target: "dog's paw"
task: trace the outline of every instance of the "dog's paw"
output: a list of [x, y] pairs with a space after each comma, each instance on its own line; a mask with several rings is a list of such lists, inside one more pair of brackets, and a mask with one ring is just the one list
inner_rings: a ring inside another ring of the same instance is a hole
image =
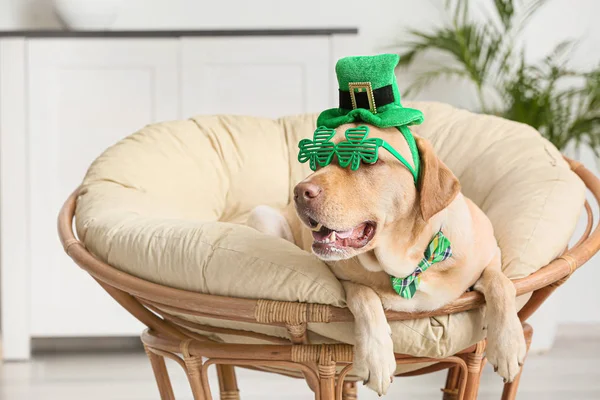
[[393, 376], [396, 369], [396, 362], [393, 350], [393, 343], [389, 332], [371, 333], [362, 337], [355, 347], [355, 355], [353, 369], [353, 373], [358, 376], [363, 378], [364, 384], [379, 394], [380, 396], [386, 393], [393, 379]]
[[494, 369], [499, 375], [503, 377], [505, 382], [512, 382], [518, 375], [526, 357], [527, 349], [522, 327], [518, 318], [516, 315], [506, 323], [498, 326], [488, 326], [488, 341], [486, 351], [486, 356], [489, 362], [493, 365]]

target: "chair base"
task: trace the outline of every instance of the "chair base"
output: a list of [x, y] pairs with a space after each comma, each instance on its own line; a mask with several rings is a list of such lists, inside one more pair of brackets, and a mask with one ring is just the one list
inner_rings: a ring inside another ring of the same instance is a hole
[[[184, 369], [189, 381], [194, 400], [212, 400], [212, 393], [208, 383], [207, 370], [213, 363], [217, 369], [221, 400], [240, 400], [240, 394], [236, 378], [234, 366], [251, 368], [270, 367], [291, 369], [302, 373], [316, 400], [357, 400], [357, 386], [355, 382], [345, 379], [352, 368], [352, 347], [348, 345], [248, 345], [215, 343], [203, 340], [167, 338], [145, 330], [142, 339], [151, 364], [162, 400], [175, 400], [164, 358], [172, 359]], [[397, 364], [410, 364], [435, 362], [436, 364], [398, 376], [420, 375], [445, 368], [449, 369], [445, 386], [442, 390], [444, 400], [477, 400], [480, 378], [485, 363], [485, 340], [456, 355], [444, 358], [425, 358], [396, 355]], [[515, 400], [520, 377], [520, 373], [513, 382], [505, 384], [501, 400]], [[531, 340], [533, 331], [530, 325], [524, 324], [524, 331], [528, 350]], [[288, 374], [297, 378], [301, 375]]]
[[[445, 388], [442, 389], [443, 395], [443, 400], [472, 400], [477, 399], [481, 375], [487, 360], [484, 356], [485, 342], [479, 342], [474, 352], [467, 354], [468, 367], [469, 371], [467, 379], [467, 383], [464, 398], [459, 396], [458, 384], [460, 377], [460, 371], [455, 367], [449, 369]], [[505, 383], [504, 386], [501, 400], [515, 400], [522, 371], [522, 368], [513, 382]], [[527, 349], [529, 351], [533, 333], [533, 328], [528, 324], [524, 324], [523, 326]]]

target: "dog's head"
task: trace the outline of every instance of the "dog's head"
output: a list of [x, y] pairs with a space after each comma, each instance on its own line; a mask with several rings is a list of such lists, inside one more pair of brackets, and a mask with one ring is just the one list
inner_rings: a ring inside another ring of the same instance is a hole
[[[313, 230], [313, 252], [321, 259], [331, 261], [347, 259], [368, 251], [377, 247], [378, 239], [391, 231], [403, 230], [409, 232], [417, 225], [421, 225], [448, 206], [460, 191], [460, 184], [454, 175], [437, 157], [428, 141], [421, 138], [415, 138], [420, 155], [421, 169], [417, 185], [409, 170], [388, 151], [380, 148], [378, 161], [373, 164], [362, 163], [358, 169], [342, 168], [336, 159], [326, 166], [318, 169], [294, 188], [295, 209], [303, 223]], [[414, 165], [409, 147], [402, 134], [395, 128], [382, 129], [370, 126], [369, 138], [380, 138], [387, 142], [410, 163]], [[344, 132], [358, 124], [338, 126], [333, 142], [337, 143], [344, 139]]]

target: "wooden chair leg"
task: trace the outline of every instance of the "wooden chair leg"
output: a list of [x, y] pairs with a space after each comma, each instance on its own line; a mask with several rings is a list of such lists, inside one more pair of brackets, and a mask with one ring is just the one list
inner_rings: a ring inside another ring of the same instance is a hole
[[342, 394], [342, 400], [356, 400], [358, 399], [356, 382], [345, 382], [343, 383]]
[[314, 394], [316, 399], [323, 400], [335, 400], [335, 387], [336, 367], [335, 363], [327, 364], [318, 364], [319, 382], [319, 392]]
[[463, 398], [465, 400], [476, 400], [478, 396], [478, 390], [479, 388], [481, 375], [486, 361], [483, 355], [484, 354], [486, 342], [481, 340], [477, 345], [475, 351], [467, 355], [467, 363], [468, 371], [465, 392]]
[[[521, 370], [513, 382], [508, 383], [504, 384], [504, 387], [501, 399], [504, 400], [514, 400], [516, 397], [522, 371], [524, 364], [521, 368]], [[526, 343], [527, 349], [527, 353], [529, 350], [533, 333], [532, 327], [528, 324], [524, 324], [524, 332]]]
[[220, 391], [220, 400], [240, 400], [239, 390], [236, 377], [234, 366], [230, 365], [216, 365]]
[[164, 358], [158, 355], [153, 353], [145, 346], [146, 353], [150, 361], [152, 367], [159, 391], [161, 400], [175, 400], [175, 399], [171, 383], [165, 363]]
[[184, 355], [184, 361], [186, 370], [186, 374], [192, 391], [194, 400], [207, 400], [203, 384], [202, 373], [202, 357], [196, 356], [188, 356]]
[[459, 388], [460, 369], [457, 367], [452, 367], [448, 369], [446, 382], [444, 390], [442, 388], [443, 396], [443, 400], [458, 400]]

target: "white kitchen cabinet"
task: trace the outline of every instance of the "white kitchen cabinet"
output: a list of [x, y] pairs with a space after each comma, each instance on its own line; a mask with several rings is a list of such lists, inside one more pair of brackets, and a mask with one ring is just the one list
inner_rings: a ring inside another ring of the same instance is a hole
[[137, 336], [143, 328], [64, 254], [56, 234], [56, 217], [62, 203], [81, 181], [88, 166], [105, 148], [149, 123], [201, 114], [225, 113], [272, 117], [323, 110], [337, 103], [333, 70], [335, 59], [346, 52], [350, 36], [339, 37], [324, 31], [314, 35], [286, 36], [281, 32], [276, 35], [218, 37], [155, 33], [134, 38], [132, 33], [117, 34], [91, 33], [79, 37], [61, 33], [49, 38], [40, 33], [29, 37], [0, 37], [0, 205], [1, 277], [0, 282], [3, 359], [28, 359], [31, 337], [118, 336]]
[[330, 106], [329, 73], [331, 62], [329, 54], [329, 41], [327, 37], [305, 38], [261, 38], [247, 37], [233, 41], [226, 38], [185, 38], [182, 42], [182, 108], [185, 115], [226, 113], [276, 118], [286, 115], [309, 112], [318, 112]]
[[142, 327], [91, 279], [76, 268], [62, 250], [56, 237], [56, 212], [69, 194], [81, 181], [88, 166], [105, 148], [150, 122], [179, 118], [179, 90], [178, 43], [176, 39], [158, 40], [35, 39], [27, 42], [28, 69], [29, 211], [31, 278], [31, 336], [84, 336], [137, 334]]

